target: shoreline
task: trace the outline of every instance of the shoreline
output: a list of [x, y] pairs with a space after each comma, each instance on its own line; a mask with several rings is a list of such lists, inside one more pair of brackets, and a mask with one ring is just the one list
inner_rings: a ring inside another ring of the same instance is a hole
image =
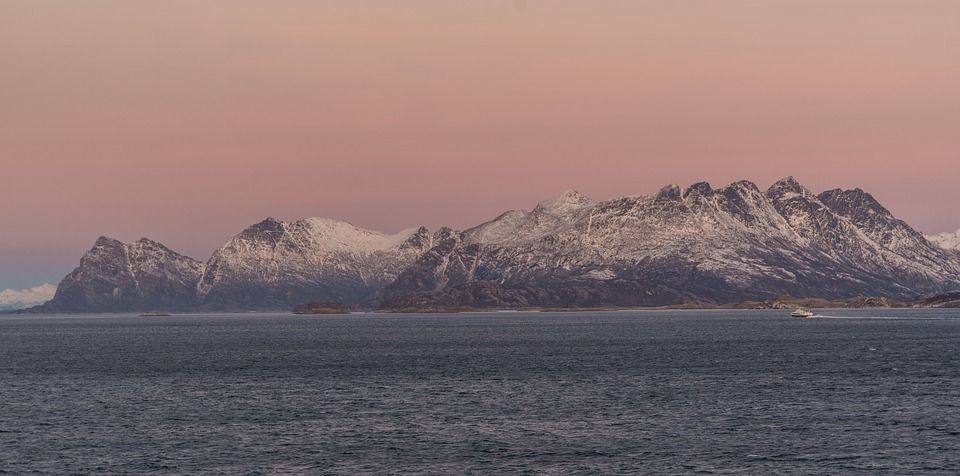
[[960, 291], [932, 296], [918, 297], [912, 300], [901, 300], [885, 297], [869, 297], [861, 296], [843, 299], [780, 297], [762, 301], [748, 300], [735, 303], [720, 304], [686, 303], [657, 306], [612, 306], [566, 307], [533, 306], [523, 307], [485, 307], [479, 308], [470, 306], [385, 308], [360, 308], [337, 304], [326, 304], [313, 308], [303, 305], [290, 309], [208, 309], [196, 308], [102, 311], [50, 311], [38, 306], [27, 309], [0, 311], [0, 316], [13, 315], [31, 315], [137, 314], [144, 318], [159, 317], [164, 315], [219, 314], [245, 314], [336, 315], [365, 314], [449, 314], [472, 313], [546, 312], [559, 313], [685, 310], [790, 310], [799, 308], [816, 309], [907, 309], [930, 308], [960, 308]]

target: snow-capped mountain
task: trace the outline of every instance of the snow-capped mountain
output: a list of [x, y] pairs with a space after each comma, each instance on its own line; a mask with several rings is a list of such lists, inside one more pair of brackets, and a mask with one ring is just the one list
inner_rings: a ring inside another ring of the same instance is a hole
[[540, 203], [530, 211], [512, 210], [466, 231], [411, 229], [392, 235], [362, 229], [345, 222], [316, 218], [289, 222], [267, 219], [230, 238], [204, 265], [146, 239], [128, 245], [102, 237], [84, 257], [79, 268], [63, 279], [54, 298], [40, 310], [84, 311], [170, 309], [285, 309], [314, 300], [386, 308], [465, 306], [486, 307], [557, 306], [635, 306], [689, 303], [712, 304], [785, 296], [843, 298], [861, 295], [903, 298], [960, 290], [960, 253], [942, 248], [907, 225], [860, 188], [813, 193], [792, 178], [782, 179], [765, 191], [745, 180], [716, 189], [703, 182], [684, 188], [671, 184], [652, 195], [594, 201], [572, 190]]
[[813, 193], [789, 177], [762, 192], [752, 183], [744, 181], [716, 189], [703, 182], [687, 187], [667, 186], [655, 195], [623, 198], [596, 203], [570, 191], [527, 212], [511, 212], [446, 240], [401, 275], [387, 290], [385, 305], [392, 307], [458, 306], [532, 306], [664, 305], [688, 302], [715, 303], [764, 298], [780, 295], [835, 297], [882, 295], [905, 297], [960, 288], [960, 263], [881, 207], [869, 194], [859, 190]]
[[57, 288], [53, 284], [46, 283], [41, 285], [26, 289], [19, 290], [7, 289], [0, 291], [0, 311], [23, 309], [42, 304], [52, 298]]
[[960, 252], [960, 230], [953, 232], [948, 232], [932, 235], [927, 235], [926, 238], [931, 242], [944, 249], [953, 250]]
[[316, 218], [305, 219], [288, 223], [269, 218], [239, 233], [216, 251], [208, 262], [198, 287], [198, 302], [208, 307], [277, 308], [288, 309], [308, 301], [320, 301], [375, 304], [376, 295], [404, 269], [415, 261], [423, 252], [432, 247], [433, 237], [426, 228], [409, 229], [393, 235], [362, 229], [345, 222]]
[[196, 305], [196, 287], [203, 269], [203, 263], [171, 251], [161, 244], [145, 238], [129, 244], [105, 237], [100, 237], [92, 249], [82, 257], [80, 266], [62, 280], [53, 299], [39, 307], [45, 311], [98, 311], [109, 312], [188, 309]]

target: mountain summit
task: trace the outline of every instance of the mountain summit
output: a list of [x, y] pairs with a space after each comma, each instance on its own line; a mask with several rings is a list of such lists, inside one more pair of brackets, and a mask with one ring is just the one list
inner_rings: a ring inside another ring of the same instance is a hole
[[78, 267], [61, 281], [53, 298], [39, 308], [44, 311], [55, 312], [80, 311], [85, 312], [106, 312], [139, 311], [158, 309], [182, 310], [193, 308], [196, 304], [196, 285], [202, 272], [203, 264], [193, 259], [174, 252], [157, 242], [144, 238], [128, 244], [106, 237], [99, 237], [91, 250], [84, 255]]
[[412, 228], [393, 235], [362, 229], [346, 222], [317, 218], [312, 218], [286, 223], [269, 218], [237, 234], [216, 251], [207, 263], [197, 289], [198, 304], [212, 308], [288, 309], [308, 301], [325, 301], [356, 304], [375, 305], [376, 294], [433, 244], [433, 238], [426, 228]]
[[715, 304], [782, 296], [842, 298], [868, 294], [904, 298], [960, 289], [960, 253], [945, 249], [946, 238], [935, 243], [892, 215], [871, 194], [859, 189], [814, 193], [789, 176], [763, 191], [752, 182], [740, 181], [716, 188], [703, 181], [685, 188], [670, 184], [652, 195], [594, 201], [571, 189], [528, 210], [513, 210], [467, 230], [412, 228], [393, 235], [358, 228], [346, 222], [317, 218], [286, 222], [268, 218], [228, 240], [204, 265], [146, 239], [128, 245], [102, 237], [60, 285], [55, 298], [41, 308], [48, 311], [89, 311], [159, 309], [285, 309], [314, 300], [372, 307], [407, 308], [458, 306], [489, 307], [525, 307], [648, 306], [686, 303]]

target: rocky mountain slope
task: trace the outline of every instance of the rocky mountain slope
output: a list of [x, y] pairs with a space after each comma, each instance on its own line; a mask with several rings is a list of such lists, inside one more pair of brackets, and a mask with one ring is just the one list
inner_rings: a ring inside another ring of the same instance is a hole
[[53, 299], [39, 307], [40, 311], [53, 312], [79, 311], [84, 312], [107, 312], [190, 309], [196, 305], [196, 287], [203, 269], [203, 264], [191, 258], [175, 253], [161, 244], [145, 238], [129, 244], [105, 237], [100, 237], [92, 249], [83, 256], [79, 267], [64, 278], [59, 285]]
[[835, 297], [870, 295], [908, 297], [960, 288], [960, 262], [889, 213], [868, 194], [860, 190], [812, 193], [791, 177], [778, 182], [764, 192], [746, 180], [716, 189], [703, 182], [684, 189], [672, 185], [651, 196], [628, 197], [596, 203], [572, 191], [539, 205], [530, 212], [514, 211], [442, 241], [386, 289], [384, 306], [410, 308], [438, 306], [509, 307], [538, 306], [636, 306], [693, 303], [708, 304], [767, 298], [780, 295]]
[[286, 223], [269, 218], [248, 228], [230, 240], [214, 253], [206, 265], [197, 290], [198, 303], [209, 308], [288, 309], [296, 305], [311, 301], [319, 301], [376, 305], [378, 293], [402, 271], [433, 245], [433, 237], [426, 228], [412, 229], [392, 235], [362, 229], [345, 222], [315, 218]]
[[83, 257], [80, 266], [61, 281], [54, 299], [34, 310], [44, 312], [86, 312], [164, 310], [288, 310], [297, 305], [312, 301], [343, 303], [375, 307], [379, 301], [379, 293], [422, 254], [433, 246], [434, 236], [425, 228], [411, 229], [392, 235], [361, 229], [348, 223], [318, 218], [311, 218], [288, 223], [269, 218], [244, 230], [219, 248], [205, 264], [178, 254], [147, 238], [128, 245], [102, 236]]
[[83, 258], [80, 267], [65, 278], [52, 301], [39, 308], [46, 311], [95, 311], [165, 309], [288, 309], [307, 302], [339, 303], [352, 306], [393, 308], [653, 306], [683, 304], [706, 305], [770, 299], [783, 295], [840, 299], [858, 296], [883, 296], [906, 299], [960, 290], [960, 254], [937, 245], [892, 214], [863, 190], [830, 190], [817, 195], [789, 177], [763, 191], [747, 180], [716, 188], [702, 182], [686, 188], [670, 185], [655, 194], [596, 202], [572, 190], [540, 203], [530, 211], [514, 210], [466, 231], [413, 229], [392, 235], [361, 229], [348, 223], [317, 218], [289, 222], [267, 219], [246, 229], [225, 243], [204, 265], [147, 239], [129, 245], [102, 237]]

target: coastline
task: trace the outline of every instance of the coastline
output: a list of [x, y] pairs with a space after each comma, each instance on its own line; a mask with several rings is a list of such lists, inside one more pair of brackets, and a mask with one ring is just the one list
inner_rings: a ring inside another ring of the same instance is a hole
[[554, 313], [644, 311], [689, 310], [788, 310], [797, 308], [820, 309], [883, 309], [960, 308], [960, 292], [920, 297], [907, 301], [884, 297], [867, 297], [861, 296], [843, 299], [780, 297], [774, 299], [759, 301], [748, 300], [735, 303], [716, 304], [706, 303], [682, 303], [670, 305], [643, 307], [621, 306], [563, 307], [486, 307], [480, 308], [465, 306], [450, 307], [370, 308], [325, 306], [315, 309], [306, 308], [288, 309], [208, 309], [201, 308], [106, 310], [64, 310], [53, 311], [37, 307], [25, 309], [0, 311], [0, 316], [40, 314], [47, 315], [108, 314], [139, 314], [143, 317], [152, 317], [159, 314], [172, 315], [213, 314], [272, 314], [317, 315], [384, 314], [457, 314], [476, 313], [533, 312]]

